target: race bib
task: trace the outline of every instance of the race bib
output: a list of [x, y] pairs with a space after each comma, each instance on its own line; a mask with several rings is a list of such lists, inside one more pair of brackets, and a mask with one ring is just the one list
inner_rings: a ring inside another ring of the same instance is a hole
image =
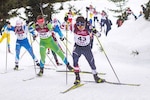
[[27, 38], [27, 34], [23, 28], [23, 26], [19, 26], [21, 27], [16, 27], [15, 30], [16, 35], [18, 40], [22, 40], [26, 38]]
[[25, 33], [23, 34], [17, 34], [17, 38], [18, 40], [22, 40], [26, 38], [27, 36]]
[[80, 46], [87, 46], [90, 42], [90, 36], [88, 35], [85, 36], [74, 34], [74, 39], [76, 44]]
[[47, 32], [46, 32], [39, 33], [39, 35], [41, 39], [45, 39], [51, 36], [53, 34], [49, 31]]

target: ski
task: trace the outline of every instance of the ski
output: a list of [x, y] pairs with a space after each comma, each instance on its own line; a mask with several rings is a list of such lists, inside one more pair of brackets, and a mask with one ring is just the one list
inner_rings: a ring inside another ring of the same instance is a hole
[[23, 79], [23, 81], [27, 81], [35, 79], [43, 76], [44, 75], [41, 76], [37, 74], [38, 75], [25, 79]]
[[[106, 80], [102, 83], [105, 83], [117, 85], [122, 85], [135, 86], [140, 86], [140, 84], [128, 83], [122, 83], [116, 82], [106, 81]], [[86, 82], [95, 83], [95, 81], [83, 81]]]
[[76, 89], [84, 85], [85, 84], [76, 84], [78, 85], [74, 85], [67, 89], [59, 93], [63, 93], [63, 94], [75, 89]]
[[[49, 70], [57, 70], [54, 68], [50, 68], [44, 67], [44, 69]], [[37, 68], [35, 69], [39, 69], [41, 68]]]
[[[80, 71], [80, 73], [87, 74], [92, 74], [92, 72], [84, 71]], [[72, 71], [60, 70], [55, 71], [58, 72], [74, 72]], [[106, 75], [106, 73], [98, 73], [96, 74], [102, 75]]]
[[32, 80], [36, 78], [36, 76], [32, 77], [26, 79], [23, 79], [23, 81], [27, 81]]
[[11, 70], [3, 72], [0, 73], [1, 74], [6, 74], [11, 72], [15, 72], [25, 70], [23, 69], [20, 69], [16, 70]]
[[113, 84], [118, 85], [122, 85], [135, 86], [140, 86], [140, 84], [128, 83], [123, 83], [115, 82], [105, 81], [105, 83]]

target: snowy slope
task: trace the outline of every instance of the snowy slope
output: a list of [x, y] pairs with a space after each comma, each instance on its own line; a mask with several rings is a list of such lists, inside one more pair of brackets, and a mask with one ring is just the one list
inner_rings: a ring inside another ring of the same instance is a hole
[[[59, 73], [55, 71], [61, 69], [65, 70], [65, 65], [56, 67], [55, 68], [49, 60], [47, 56], [46, 60], [47, 68], [52, 68], [56, 70], [49, 70], [45, 69], [44, 76], [40, 78], [38, 78], [28, 81], [23, 81], [23, 79], [27, 79], [35, 76], [35, 72], [38, 73], [39, 69], [34, 70], [33, 61], [27, 52], [20, 60], [20, 69], [25, 69], [20, 71], [13, 71], [14, 66], [15, 54], [15, 43], [16, 37], [12, 31], [11, 38], [11, 50], [14, 54], [6, 54], [6, 39], [0, 45], [0, 56], [1, 62], [0, 72], [2, 73], [6, 71], [6, 60], [7, 62], [7, 74], [0, 74], [0, 96], [1, 100], [84, 100], [82, 99], [91, 100], [148, 100], [150, 99], [149, 95], [150, 91], [150, 67], [149, 69], [150, 63], [150, 53], [149, 51], [150, 47], [149, 34], [150, 30], [149, 25], [150, 27], [150, 22], [146, 21], [143, 17], [141, 17], [135, 21], [132, 17], [131, 19], [125, 22], [120, 28], [116, 28], [115, 23], [116, 19], [111, 16], [111, 12], [108, 12], [110, 17], [114, 23], [113, 29], [109, 33], [107, 38], [102, 32], [102, 36], [99, 39], [120, 81], [124, 83], [138, 83], [142, 85], [138, 87], [130, 86], [111, 85], [106, 83], [102, 84], [90, 83], [85, 84], [84, 86], [75, 90], [69, 92], [65, 94], [61, 94], [60, 92], [66, 89], [73, 84], [75, 76], [71, 73], [67, 73], [67, 79], [66, 77], [66, 73]], [[117, 82], [116, 76], [114, 74], [111, 67], [108, 62], [104, 53], [99, 50], [99, 45], [95, 37], [93, 52], [95, 60], [95, 63], [97, 67], [97, 71], [107, 73], [106, 75], [101, 75], [99, 76], [107, 80]], [[80, 9], [83, 4], [82, 11], [85, 15], [85, 7], [92, 3], [94, 5], [101, 10], [101, 9], [105, 9], [109, 7], [113, 7], [112, 3], [110, 3], [105, 0], [87, 0], [83, 2], [82, 0], [74, 2], [73, 1], [69, 1]], [[141, 0], [137, 2], [136, 0], [129, 0], [128, 5], [132, 5], [136, 9], [133, 11], [137, 12], [139, 11], [135, 11], [141, 8], [138, 6], [145, 3], [149, 0]], [[87, 62], [83, 56], [81, 56], [79, 63], [81, 70], [85, 70], [90, 71], [90, 68]], [[39, 52], [39, 44], [35, 41], [33, 44], [33, 48], [36, 55], [38, 59], [40, 59]], [[93, 76], [89, 74], [81, 74], [81, 80], [93, 80]], [[73, 38], [73, 34], [69, 32], [69, 36], [70, 42]], [[73, 48], [73, 42], [72, 44], [68, 44], [71, 52]], [[136, 51], [136, 50], [140, 53], [137, 55], [132, 54], [132, 51]], [[22, 47], [20, 57], [24, 53], [25, 49]], [[69, 54], [68, 59], [72, 65], [72, 59]], [[61, 12], [58, 16], [64, 16], [65, 12]], [[54, 61], [53, 57], [50, 53], [50, 57]], [[64, 35], [67, 32], [63, 31]], [[30, 35], [29, 38], [30, 41]]]

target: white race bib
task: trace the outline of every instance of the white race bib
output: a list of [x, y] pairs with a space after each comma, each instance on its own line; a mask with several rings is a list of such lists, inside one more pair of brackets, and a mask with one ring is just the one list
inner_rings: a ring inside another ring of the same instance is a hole
[[80, 46], [87, 46], [90, 42], [90, 36], [88, 35], [85, 36], [74, 34], [74, 39], [76, 44]]
[[28, 27], [25, 27], [25, 29], [24, 28], [23, 26], [19, 27], [20, 28], [16, 27], [15, 29], [15, 32], [18, 40], [22, 40], [26, 38], [27, 38], [27, 30], [26, 29], [28, 29]]
[[27, 34], [25, 33], [21, 34], [17, 34], [16, 33], [17, 37], [18, 40], [22, 40], [26, 38], [27, 38]]
[[41, 39], [45, 39], [51, 36], [53, 34], [49, 31], [47, 32], [39, 33], [39, 35]]

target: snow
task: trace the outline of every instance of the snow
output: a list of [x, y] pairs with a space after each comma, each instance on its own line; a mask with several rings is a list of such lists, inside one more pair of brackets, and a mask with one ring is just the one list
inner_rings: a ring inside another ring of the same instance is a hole
[[[102, 36], [99, 39], [119, 79], [123, 83], [130, 83], [141, 84], [141, 86], [133, 86], [117, 85], [113, 85], [105, 83], [98, 84], [94, 83], [87, 83], [82, 87], [64, 94], [59, 93], [72, 85], [74, 81], [75, 77], [73, 73], [59, 73], [55, 70], [66, 70], [65, 65], [56, 67], [51, 63], [48, 57], [46, 59], [46, 64], [47, 64], [46, 68], [53, 68], [54, 70], [45, 69], [44, 76], [40, 78], [36, 78], [32, 80], [27, 81], [23, 81], [23, 79], [27, 79], [35, 76], [35, 71], [36, 73], [40, 70], [35, 68], [33, 65], [33, 61], [29, 54], [25, 53], [23, 57], [19, 61], [20, 69], [25, 69], [20, 71], [13, 71], [15, 64], [15, 45], [16, 37], [12, 31], [10, 44], [12, 53], [14, 54], [6, 53], [6, 38], [0, 45], [0, 56], [1, 62], [0, 72], [2, 73], [6, 71], [8, 72], [5, 74], [0, 74], [0, 96], [1, 100], [62, 100], [84, 100], [82, 99], [91, 100], [150, 100], [150, 95], [149, 97], [150, 89], [150, 67], [149, 69], [150, 63], [150, 51], [149, 53], [150, 46], [149, 35], [150, 29], [150, 23], [141, 17], [135, 21], [132, 17], [127, 21], [121, 27], [117, 28], [115, 24], [116, 19], [111, 16], [111, 12], [107, 11], [109, 13], [109, 17], [113, 22], [113, 26], [112, 30], [108, 34], [107, 38], [102, 32]], [[100, 75], [100, 77], [113, 82], [118, 82], [116, 77], [104, 53], [99, 50], [99, 45], [95, 37], [94, 43], [94, 47], [92, 50], [94, 55], [95, 61], [97, 67], [97, 71], [99, 72], [108, 73], [105, 75]], [[87, 0], [84, 2], [80, 0], [75, 2], [69, 1], [80, 9], [82, 7], [83, 14], [85, 14], [85, 7], [92, 3], [97, 8], [102, 9], [106, 9], [115, 5], [105, 0]], [[138, 12], [141, 4], [145, 4], [148, 0], [141, 0], [137, 2], [137, 0], [129, 0], [128, 5], [132, 5], [135, 12]], [[80, 57], [79, 63], [81, 70], [86, 71], [91, 71], [89, 66], [87, 62], [83, 56]], [[33, 49], [35, 54], [38, 59], [40, 59], [39, 50], [39, 44], [35, 41], [33, 44]], [[93, 80], [93, 76], [89, 74], [81, 74], [81, 80], [89, 80], [87, 81]], [[73, 34], [68, 31], [69, 39], [72, 43], [67, 45], [72, 53], [73, 45]], [[68, 54], [68, 59], [72, 66], [72, 57]], [[64, 16], [65, 12], [61, 12], [58, 16]], [[22, 48], [20, 56], [26, 51]], [[49, 53], [49, 57], [54, 61], [53, 56]], [[134, 54], [133, 51], [138, 51], [139, 53], [138, 55]], [[14, 19], [10, 21], [14, 24]], [[64, 35], [67, 32], [63, 31]], [[62, 61], [59, 59], [60, 63]], [[7, 60], [7, 65], [5, 64]], [[30, 35], [29, 38], [30, 41]], [[39, 39], [36, 40], [39, 41]]]

